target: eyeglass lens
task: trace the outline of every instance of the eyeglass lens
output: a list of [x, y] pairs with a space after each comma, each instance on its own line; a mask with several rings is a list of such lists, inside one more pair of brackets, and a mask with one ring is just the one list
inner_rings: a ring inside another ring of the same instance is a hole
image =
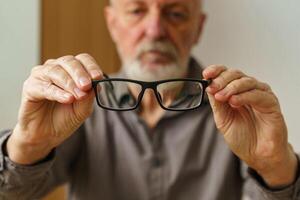
[[166, 108], [171, 109], [178, 110], [191, 109], [197, 107], [201, 104], [203, 92], [203, 88], [201, 83], [200, 82], [192, 81], [171, 81], [173, 82], [168, 82], [160, 84], [157, 86], [157, 90], [159, 94], [161, 104]]
[[113, 109], [121, 109], [119, 110], [133, 109], [138, 104], [137, 99], [132, 96], [134, 95], [129, 94], [128, 85], [132, 85], [139, 94], [142, 90], [142, 86], [141, 85], [130, 82], [122, 81], [104, 81], [98, 83], [96, 89], [97, 87], [97, 98], [100, 105], [106, 108]]

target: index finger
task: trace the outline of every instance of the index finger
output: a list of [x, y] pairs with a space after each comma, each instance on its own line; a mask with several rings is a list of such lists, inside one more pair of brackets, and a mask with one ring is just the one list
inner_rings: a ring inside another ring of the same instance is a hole
[[93, 79], [101, 79], [103, 76], [102, 70], [101, 70], [99, 65], [98, 65], [96, 61], [93, 57], [86, 53], [82, 53], [84, 54], [80, 54], [75, 57], [77, 60], [81, 62], [81, 63], [92, 78]]
[[209, 66], [203, 70], [202, 74], [204, 79], [212, 79], [216, 78], [220, 74], [226, 70], [228, 69], [223, 65], [211, 65]]

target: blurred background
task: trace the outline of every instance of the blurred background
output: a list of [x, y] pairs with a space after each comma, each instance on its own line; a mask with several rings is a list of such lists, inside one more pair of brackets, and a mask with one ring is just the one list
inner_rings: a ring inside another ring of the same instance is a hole
[[[283, 1], [279, 0], [248, 0], [244, 1], [234, 0], [226, 1], [206, 0], [204, 6], [208, 17], [202, 40], [195, 48], [192, 54], [205, 66], [212, 64], [224, 64], [231, 67], [240, 69], [262, 81], [269, 83], [279, 98], [283, 112], [285, 116], [289, 132], [289, 140], [293, 145], [296, 151], [300, 153], [300, 139], [298, 119], [300, 112], [300, 77], [300, 0]], [[106, 73], [114, 72], [119, 69], [119, 61], [114, 47], [107, 31], [103, 17], [103, 7], [107, 4], [107, 0], [52, 0], [10, 1], [0, 0], [0, 126], [0, 130], [14, 127], [17, 120], [17, 114], [21, 96], [22, 84], [29, 74], [32, 67], [41, 63], [50, 58], [56, 58], [61, 56], [86, 52], [93, 55]], [[63, 190], [60, 188], [48, 197], [47, 200], [55, 200], [64, 199]]]

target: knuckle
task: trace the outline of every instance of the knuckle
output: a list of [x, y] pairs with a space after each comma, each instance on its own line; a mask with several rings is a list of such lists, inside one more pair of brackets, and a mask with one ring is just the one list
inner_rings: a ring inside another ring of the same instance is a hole
[[94, 70], [100, 70], [100, 66], [95, 62], [97, 61], [92, 60], [88, 62], [85, 64], [85, 66], [86, 68], [90, 70], [96, 69]]
[[244, 77], [240, 80], [243, 80], [244, 84], [244, 85], [248, 85], [255, 86], [257, 85], [257, 81], [254, 79], [250, 77]]
[[58, 65], [54, 64], [56, 65], [51, 65], [49, 69], [54, 72], [59, 72], [61, 69], [60, 65]]
[[31, 83], [31, 78], [27, 78], [23, 83], [23, 90], [29, 87]]
[[241, 70], [237, 69], [232, 69], [233, 72], [237, 74], [243, 74], [243, 72]]
[[217, 65], [210, 65], [206, 68], [211, 69], [216, 69], [217, 67]]
[[42, 69], [43, 73], [43, 74], [47, 75], [50, 74], [53, 69], [53, 65], [47, 65], [46, 67]]
[[90, 58], [91, 57], [90, 54], [86, 53], [81, 53], [79, 54], [74, 57], [78, 59], [79, 57], [79, 59], [82, 58], [86, 57]]
[[272, 89], [270, 85], [266, 83], [262, 83], [263, 89], [267, 91], [272, 91]]
[[59, 65], [46, 65], [48, 66], [44, 68], [44, 75], [47, 75], [45, 76], [55, 73], [59, 73], [60, 69], [61, 69]]
[[78, 60], [75, 59], [71, 59], [65, 62], [68, 66], [68, 68], [69, 66], [72, 70], [77, 69], [81, 67], [81, 65], [78, 61]]
[[248, 78], [252, 80], [253, 81], [258, 83], [258, 80], [256, 78], [249, 76], [245, 77]]
[[230, 86], [231, 90], [235, 91], [235, 92], [239, 90], [239, 88], [240, 84], [234, 83], [233, 82]]
[[216, 65], [211, 65], [210, 68], [214, 70], [225, 70], [226, 68], [226, 66], [224, 65], [218, 64], [214, 64]]
[[37, 72], [41, 70], [42, 66], [40, 65], [36, 66], [34, 66], [31, 70], [31, 74], [35, 74]]
[[72, 55], [68, 55], [58, 58], [58, 62], [68, 62], [72, 60], [74, 60], [75, 57]]
[[242, 79], [249, 82], [251, 81], [252, 82], [256, 82], [256, 80], [254, 78], [250, 77], [246, 77], [248, 76], [242, 78]]
[[100, 69], [97, 64], [93, 63], [89, 63], [91, 64], [86, 65], [86, 68], [89, 70], [100, 70]]
[[248, 78], [246, 79], [247, 83], [248, 84], [252, 86], [252, 87], [256, 87], [256, 89], [259, 83], [254, 79], [252, 78]]
[[62, 66], [66, 71], [72, 75], [76, 75], [75, 76], [79, 73], [82, 73], [84, 71], [83, 68], [82, 64], [77, 60], [75, 59], [71, 59], [63, 63]]
[[51, 75], [53, 82], [54, 80], [55, 84], [57, 84], [62, 88], [68, 87], [69, 85], [69, 79], [71, 79], [66, 72], [62, 71], [57, 72], [59, 73], [54, 73], [52, 77]]
[[227, 71], [229, 71], [229, 72], [237, 76], [238, 77], [239, 77], [243, 76], [243, 72], [237, 69], [231, 69]]
[[44, 64], [50, 64], [55, 62], [55, 59], [47, 59]]
[[34, 95], [36, 91], [40, 88], [37, 81], [35, 81], [37, 80], [31, 77], [30, 77], [28, 78], [23, 82], [22, 89], [22, 100], [24, 96], [26, 100], [28, 97], [32, 97], [32, 95]]
[[216, 82], [220, 84], [224, 84], [226, 82], [226, 78], [224, 74], [222, 74], [224, 73], [220, 74], [218, 78], [217, 77]]
[[227, 70], [228, 68], [224, 65], [217, 65], [217, 69], [218, 68], [221, 70]]

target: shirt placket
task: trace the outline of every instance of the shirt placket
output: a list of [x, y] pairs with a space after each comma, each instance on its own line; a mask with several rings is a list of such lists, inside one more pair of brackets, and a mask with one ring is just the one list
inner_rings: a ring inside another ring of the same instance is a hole
[[164, 157], [162, 141], [163, 139], [163, 134], [162, 130], [156, 129], [156, 130], [152, 135], [152, 156], [150, 165], [149, 176], [149, 180], [148, 178], [149, 184], [149, 190], [150, 200], [163, 200], [166, 193], [166, 189], [164, 183], [164, 171], [165, 161]]

